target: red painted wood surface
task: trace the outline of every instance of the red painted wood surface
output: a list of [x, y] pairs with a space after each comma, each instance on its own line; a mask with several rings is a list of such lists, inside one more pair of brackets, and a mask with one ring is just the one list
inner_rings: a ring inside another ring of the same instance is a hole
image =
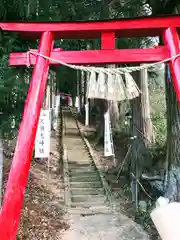
[[115, 43], [115, 33], [113, 32], [102, 32], [101, 37], [101, 49], [106, 50], [114, 49], [116, 48]]
[[141, 37], [152, 36], [158, 36], [162, 35], [164, 30], [169, 27], [173, 26], [178, 28], [178, 31], [180, 31], [180, 16], [176, 15], [176, 16], [151, 17], [129, 19], [125, 19], [104, 21], [72, 22], [66, 22], [32, 23], [23, 22], [17, 23], [9, 23], [1, 22], [0, 27], [2, 30], [11, 31], [15, 31], [20, 33], [28, 38], [28, 39], [33, 38], [38, 38], [41, 34], [41, 33], [45, 31], [49, 31], [54, 32], [55, 38], [64, 39], [79, 39], [100, 38], [102, 32], [115, 32], [115, 37], [138, 37], [143, 36]]
[[[168, 48], [170, 55], [170, 56], [174, 56], [178, 54], [180, 54], [180, 42], [178, 33], [176, 29], [172, 27], [164, 31], [164, 41]], [[180, 105], [180, 57], [178, 57], [170, 61], [170, 66], [171, 72], [173, 79], [172, 79], [178, 102]]]
[[[19, 220], [24, 198], [24, 194], [27, 182], [29, 169], [33, 151], [36, 132], [42, 104], [45, 90], [49, 66], [49, 61], [41, 57], [37, 57], [37, 61], [34, 69], [30, 86], [27, 98], [25, 105], [23, 116], [18, 135], [17, 143], [7, 184], [3, 202], [2, 207], [0, 214], [0, 239], [5, 240], [12, 240], [16, 239], [16, 235], [18, 228]], [[42, 35], [39, 48], [39, 52], [48, 56], [50, 55], [52, 43], [53, 43], [53, 34], [49, 32], [42, 33]]]
[[[151, 48], [145, 49], [138, 49], [106, 50], [96, 50], [74, 51], [65, 51], [57, 52], [53, 50], [50, 56], [54, 59], [62, 61], [66, 63], [73, 64], [78, 64], [76, 65], [82, 64], [86, 65], [87, 64], [99, 64], [122, 63], [144, 63], [155, 62], [163, 60], [169, 57], [169, 53], [167, 50], [167, 48], [162, 46], [162, 47]], [[9, 57], [9, 64], [13, 66], [24, 65], [28, 64], [27, 63], [27, 53], [12, 53]], [[30, 54], [30, 62], [33, 66], [34, 65], [36, 61], [36, 56], [32, 54]], [[56, 65], [60, 65], [59, 64], [54, 62], [50, 62], [50, 64]]]

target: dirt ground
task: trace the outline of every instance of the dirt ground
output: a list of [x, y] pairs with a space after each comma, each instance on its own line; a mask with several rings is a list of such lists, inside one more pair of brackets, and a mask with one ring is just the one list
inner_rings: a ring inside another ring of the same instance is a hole
[[[31, 166], [29, 176], [28, 183], [25, 194], [24, 207], [22, 211], [20, 224], [19, 229], [17, 236], [17, 240], [46, 240], [44, 239], [52, 240], [56, 240], [61, 239], [62, 233], [70, 227], [63, 219], [63, 215], [64, 187], [62, 175], [57, 171], [58, 169], [59, 161], [57, 149], [57, 143], [56, 139], [52, 136], [51, 143], [51, 151], [52, 153], [49, 163], [46, 159], [37, 161], [33, 160]], [[10, 167], [10, 160], [5, 158], [4, 171], [4, 187], [5, 187]]]

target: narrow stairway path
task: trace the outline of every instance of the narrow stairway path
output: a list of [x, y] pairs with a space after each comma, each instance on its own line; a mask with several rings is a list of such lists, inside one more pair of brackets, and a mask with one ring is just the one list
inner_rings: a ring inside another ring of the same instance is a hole
[[140, 226], [118, 211], [118, 212], [113, 211], [111, 202], [107, 196], [104, 186], [97, 168], [93, 160], [90, 155], [78, 129], [77, 124], [70, 110], [68, 109], [63, 109], [64, 123], [64, 133], [63, 140], [65, 151], [64, 161], [65, 175], [66, 196], [67, 216], [71, 223], [71, 227], [65, 234], [63, 240], [74, 239], [72, 240], [81, 239], [101, 239], [105, 240], [114, 239], [128, 240], [129, 239], [148, 240], [149, 238], [145, 231]]
[[67, 153], [67, 158], [70, 194], [69, 195], [69, 200], [72, 213], [83, 214], [83, 215], [88, 214], [92, 214], [93, 210], [97, 213], [104, 212], [109, 212], [111, 211], [100, 177], [95, 165], [88, 152], [84, 142], [79, 132], [75, 119], [73, 117], [71, 112], [67, 110], [63, 112], [64, 118], [65, 129], [64, 138], [64, 143]]

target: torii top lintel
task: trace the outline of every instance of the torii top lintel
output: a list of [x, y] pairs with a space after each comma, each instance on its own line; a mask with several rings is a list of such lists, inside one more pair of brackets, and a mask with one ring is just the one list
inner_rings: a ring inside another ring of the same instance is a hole
[[164, 30], [170, 27], [175, 27], [180, 32], [180, 15], [170, 15], [172, 16], [148, 17], [142, 17], [130, 19], [125, 18], [117, 20], [91, 21], [65, 22], [4, 22], [0, 22], [0, 28], [5, 31], [14, 31], [20, 33], [21, 36], [28, 38], [39, 38], [42, 32], [49, 31], [54, 33], [56, 39], [82, 39], [97, 38], [101, 37], [101, 32], [114, 32], [116, 37], [133, 37], [160, 36]]

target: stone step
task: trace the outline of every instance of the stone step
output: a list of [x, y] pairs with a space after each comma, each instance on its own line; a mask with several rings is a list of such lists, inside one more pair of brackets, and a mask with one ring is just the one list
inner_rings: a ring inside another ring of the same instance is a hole
[[98, 171], [94, 168], [96, 167], [92, 167], [90, 166], [85, 168], [78, 167], [80, 168], [76, 167], [78, 168], [72, 168], [68, 167], [70, 175], [71, 174], [78, 173], [82, 174], [80, 173], [93, 173]]
[[86, 162], [83, 162], [79, 161], [78, 163], [70, 162], [68, 160], [68, 165], [70, 169], [84, 168], [95, 167], [95, 166], [92, 161], [89, 161], [85, 163]]
[[72, 195], [91, 195], [104, 194], [105, 192], [103, 188], [71, 188], [71, 191]]
[[101, 200], [103, 201], [92, 202], [94, 201], [88, 202], [72, 202], [71, 205], [72, 208], [80, 207], [85, 208], [91, 208], [93, 206], [97, 207], [102, 206], [108, 204], [105, 200]]
[[72, 173], [72, 170], [69, 174], [70, 177], [82, 177], [80, 178], [85, 177], [83, 178], [91, 177], [97, 177], [95, 176], [99, 177], [99, 173], [96, 171], [81, 172], [79, 172], [73, 171]]
[[67, 146], [67, 150], [79, 151], [81, 152], [86, 150], [87, 153], [87, 150], [85, 148], [84, 142], [81, 140], [73, 138], [74, 139], [70, 138], [68, 139], [66, 139], [67, 144], [68, 142]]
[[86, 216], [90, 215], [103, 214], [112, 214], [112, 210], [111, 207], [107, 206], [101, 206], [95, 207], [91, 206], [93, 207], [88, 208], [90, 209], [86, 208], [85, 209], [80, 207], [72, 208], [67, 209], [67, 212], [72, 215], [77, 215]]
[[79, 176], [75, 175], [77, 176], [71, 175], [70, 177], [70, 181], [73, 182], [96, 182], [100, 181], [100, 177], [98, 175], [90, 176], [85, 176], [87, 177], [83, 176]]
[[75, 203], [76, 202], [80, 203], [81, 202], [87, 203], [92, 202], [106, 202], [107, 199], [106, 199], [105, 195], [73, 195], [71, 199], [73, 200], [71, 201]]
[[94, 172], [95, 167], [94, 163], [93, 165], [92, 162], [83, 162], [73, 163], [73, 164], [68, 162], [68, 165], [70, 170], [83, 169], [83, 170], [86, 169], [93, 169]]
[[75, 167], [82, 167], [80, 166], [85, 167], [94, 166], [94, 165], [91, 160], [84, 159], [86, 160], [81, 160], [77, 162], [78, 161], [68, 161], [68, 165], [71, 167], [77, 166]]
[[68, 150], [71, 146], [72, 147], [75, 149], [81, 148], [81, 150], [85, 149], [86, 147], [84, 142], [81, 138], [81, 137], [74, 138], [74, 135], [72, 139], [72, 137], [66, 138], [66, 142], [67, 141], [67, 139], [70, 144], [67, 146]]
[[87, 164], [81, 164], [77, 165], [79, 164], [74, 165], [68, 164], [69, 166], [70, 171], [78, 171], [78, 169], [81, 173], [83, 171], [87, 172], [85, 171], [89, 172], [90, 170], [93, 171], [97, 171], [95, 165], [94, 165], [91, 163]]
[[69, 150], [71, 150], [71, 152], [69, 151], [68, 154], [69, 159], [73, 159], [69, 157], [72, 157], [74, 152], [76, 152], [76, 153], [80, 158], [81, 160], [81, 156], [83, 160], [83, 157], [87, 157], [88, 158], [90, 156], [88, 151], [86, 149], [85, 150], [83, 146], [74, 147], [72, 146], [68, 146], [70, 147], [66, 150], [68, 151]]
[[[92, 161], [90, 154], [86, 151], [88, 150], [82, 150], [82, 147], [81, 149], [77, 149], [76, 151], [76, 149], [72, 149], [71, 152], [68, 152], [68, 157], [69, 161], [76, 161], [78, 162], [84, 160]], [[76, 154], [76, 160], [74, 157], [74, 151]]]
[[90, 182], [92, 183], [86, 182], [70, 182], [70, 186], [73, 188], [102, 188], [102, 185], [100, 181], [96, 182]]
[[64, 137], [66, 138], [66, 142], [67, 142], [70, 144], [66, 147], [71, 150], [72, 149], [77, 150], [75, 149], [80, 149], [81, 147], [81, 151], [84, 147], [85, 149], [84, 142], [80, 139], [78, 138], [81, 138], [77, 136], [77, 133], [74, 133], [70, 132]]

